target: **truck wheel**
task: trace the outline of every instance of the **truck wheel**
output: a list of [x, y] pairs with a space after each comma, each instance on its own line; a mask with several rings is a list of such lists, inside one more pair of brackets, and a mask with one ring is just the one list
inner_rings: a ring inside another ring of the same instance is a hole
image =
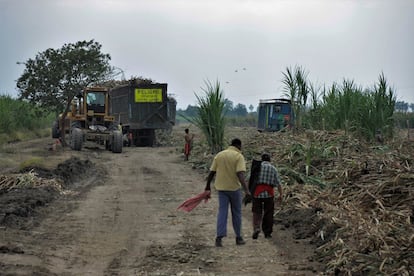
[[79, 151], [82, 149], [83, 135], [82, 130], [78, 128], [72, 128], [71, 132], [70, 141], [71, 146], [73, 150], [75, 150]]
[[113, 131], [112, 140], [112, 152], [115, 153], [121, 153], [122, 151], [123, 141], [122, 132], [120, 131]]
[[60, 131], [58, 127], [59, 125], [57, 120], [53, 123], [52, 128], [52, 138], [59, 138], [60, 136]]

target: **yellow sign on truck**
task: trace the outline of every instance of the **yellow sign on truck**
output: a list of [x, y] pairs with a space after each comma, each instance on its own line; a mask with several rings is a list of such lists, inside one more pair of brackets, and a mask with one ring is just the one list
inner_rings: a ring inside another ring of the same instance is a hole
[[163, 101], [163, 98], [162, 89], [155, 88], [153, 89], [145, 88], [147, 89], [141, 88], [136, 88], [135, 91], [135, 102], [138, 103], [148, 103], [152, 102], [154, 103]]

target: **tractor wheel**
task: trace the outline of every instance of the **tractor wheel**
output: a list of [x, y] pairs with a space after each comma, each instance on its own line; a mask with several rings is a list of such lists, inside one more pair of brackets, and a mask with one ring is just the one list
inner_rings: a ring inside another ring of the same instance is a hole
[[112, 140], [112, 152], [115, 153], [121, 153], [122, 151], [123, 141], [122, 132], [120, 131], [113, 131]]
[[80, 151], [82, 148], [83, 138], [83, 134], [81, 129], [77, 128], [72, 128], [71, 132], [70, 141], [71, 148], [74, 150]]
[[59, 124], [57, 120], [53, 123], [52, 128], [52, 138], [59, 138], [60, 136]]

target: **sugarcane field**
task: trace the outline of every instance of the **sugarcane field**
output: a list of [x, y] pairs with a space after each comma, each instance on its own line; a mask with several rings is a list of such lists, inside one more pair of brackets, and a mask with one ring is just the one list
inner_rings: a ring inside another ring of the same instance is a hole
[[[225, 127], [225, 142], [237, 136], [243, 143], [242, 152], [245, 157], [248, 177], [252, 159], [259, 159], [263, 151], [270, 153], [272, 163], [278, 169], [283, 187], [283, 200], [275, 204], [273, 236], [269, 240], [262, 237], [252, 240], [252, 217], [251, 204], [243, 205], [242, 235], [247, 244], [240, 246], [235, 245], [230, 220], [228, 235], [223, 241], [223, 247], [219, 248], [214, 245], [216, 216], [218, 205], [216, 194], [212, 191], [211, 199], [201, 203], [189, 213], [176, 209], [183, 201], [203, 191], [211, 162], [214, 158], [200, 130], [192, 124], [177, 124], [171, 131], [159, 134], [153, 147], [124, 147], [122, 153], [114, 154], [92, 145], [86, 145], [82, 151], [74, 151], [50, 138], [41, 138], [1, 145], [0, 165], [0, 275], [411, 275], [414, 271], [414, 234], [413, 219], [414, 147], [412, 137], [403, 130], [388, 140], [367, 142], [342, 131], [289, 130], [274, 132], [259, 132], [256, 127]], [[184, 128], [189, 128], [194, 135], [193, 148], [188, 161], [183, 161]]]

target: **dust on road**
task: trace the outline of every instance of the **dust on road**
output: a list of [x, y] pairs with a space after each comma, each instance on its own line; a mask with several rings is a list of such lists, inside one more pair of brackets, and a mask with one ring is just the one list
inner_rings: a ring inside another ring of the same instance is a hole
[[[203, 203], [190, 213], [175, 210], [179, 204], [189, 197], [201, 192], [205, 185], [205, 175], [189, 167], [175, 147], [137, 148], [124, 148], [122, 155], [103, 151], [86, 149], [81, 152], [63, 151], [49, 158], [59, 160], [65, 158], [88, 164], [83, 166], [61, 165], [56, 168], [71, 168], [71, 173], [65, 175], [63, 183], [73, 183], [64, 187], [69, 192], [39, 206], [32, 215], [25, 217], [26, 222], [14, 225], [3, 224], [0, 229], [0, 275], [313, 275], [317, 273], [318, 265], [310, 261], [312, 250], [305, 240], [293, 240], [290, 231], [283, 225], [276, 225], [274, 236], [271, 240], [262, 238], [251, 240], [251, 215], [250, 206], [243, 208], [243, 231], [247, 244], [237, 247], [229, 220], [229, 236], [225, 239], [223, 248], [214, 247], [217, 202], [215, 193], [209, 203]], [[54, 169], [53, 175], [62, 175], [62, 170]]]

